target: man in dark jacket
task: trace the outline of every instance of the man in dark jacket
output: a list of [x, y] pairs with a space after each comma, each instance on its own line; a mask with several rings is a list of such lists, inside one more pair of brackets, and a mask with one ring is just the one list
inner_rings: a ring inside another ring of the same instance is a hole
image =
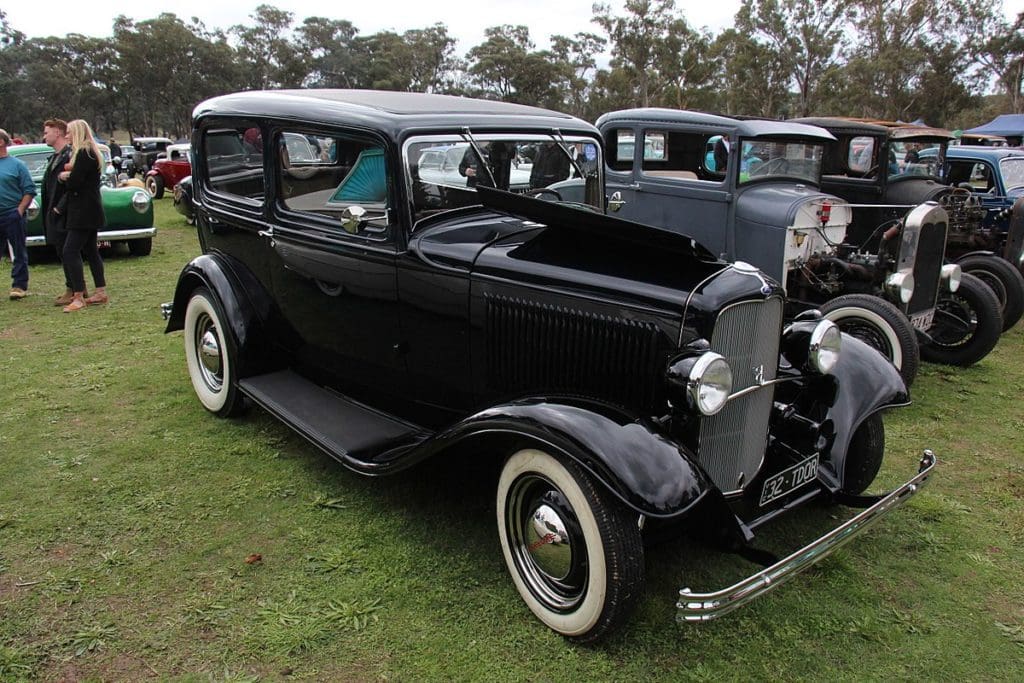
[[[54, 152], [45, 168], [42, 187], [41, 207], [45, 237], [48, 244], [54, 247], [60, 259], [67, 236], [65, 225], [65, 216], [54, 211], [65, 191], [64, 183], [58, 182], [58, 176], [70, 159], [71, 148], [67, 140], [67, 123], [60, 119], [49, 119], [44, 124], [44, 142], [53, 148]], [[66, 282], [66, 291], [55, 299], [55, 305], [62, 306], [69, 304], [73, 296], [71, 285]]]

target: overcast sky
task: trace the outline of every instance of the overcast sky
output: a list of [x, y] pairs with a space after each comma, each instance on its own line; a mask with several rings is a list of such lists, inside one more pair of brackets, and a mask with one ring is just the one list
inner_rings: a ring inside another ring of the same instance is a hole
[[[327, 3], [322, 0], [268, 0], [266, 4], [293, 12], [297, 24], [307, 16], [326, 16], [333, 19], [348, 19], [364, 36], [383, 30], [402, 31], [427, 27], [439, 22], [446, 24], [452, 34], [460, 40], [459, 53], [483, 41], [485, 28], [503, 24], [526, 24], [538, 48], [546, 48], [550, 34], [572, 35], [581, 31], [600, 32], [591, 21], [593, 0], [393, 0]], [[163, 11], [172, 12], [185, 21], [196, 15], [209, 28], [226, 29], [235, 24], [251, 23], [250, 16], [261, 2], [257, 0], [174, 0], [168, 3], [150, 2], [44, 0], [37, 5], [31, 0], [3, 2], [11, 26], [30, 37], [62, 36], [72, 32], [101, 37], [111, 36], [114, 16], [125, 14], [138, 21], [153, 18]], [[731, 24], [741, 0], [676, 0], [691, 25], [708, 26], [714, 33]], [[621, 0], [609, 0], [609, 4], [619, 13], [625, 3]]]

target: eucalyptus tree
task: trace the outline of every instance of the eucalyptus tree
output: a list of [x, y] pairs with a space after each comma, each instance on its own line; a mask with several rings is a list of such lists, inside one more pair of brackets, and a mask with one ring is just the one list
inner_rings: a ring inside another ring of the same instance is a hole
[[710, 47], [710, 56], [719, 64], [717, 109], [728, 115], [747, 115], [773, 118], [791, 115], [789, 87], [791, 76], [790, 63], [777, 51], [734, 28], [729, 28], [720, 33]]
[[235, 37], [237, 53], [247, 72], [246, 87], [253, 89], [286, 88], [301, 87], [311, 68], [302, 49], [290, 39], [294, 13], [261, 3], [250, 17], [252, 23], [232, 26], [229, 33]]
[[1016, 113], [1024, 113], [1024, 12], [1020, 12], [1012, 24], [1000, 18], [993, 20], [988, 26], [979, 29], [979, 33], [987, 38], [977, 51], [977, 57], [990, 76], [994, 78], [999, 90], [1006, 98], [1009, 111]]
[[607, 43], [605, 39], [593, 33], [585, 32], [578, 32], [572, 37], [557, 35], [551, 35], [551, 55], [556, 69], [558, 80], [557, 90], [563, 94], [560, 110], [585, 118], [591, 113], [587, 106], [597, 68], [596, 55], [603, 52]]
[[305, 18], [295, 32], [298, 44], [303, 52], [309, 68], [304, 84], [310, 87], [354, 88], [358, 79], [353, 51], [353, 42], [358, 34], [358, 30], [350, 21], [329, 19], [325, 17], [314, 16]]
[[736, 16], [736, 29], [776, 54], [775, 60], [785, 65], [796, 89], [795, 115], [806, 116], [814, 112], [818, 103], [818, 92], [825, 74], [839, 67], [841, 50], [846, 43], [845, 34], [852, 16], [852, 0], [744, 0]]
[[469, 50], [466, 56], [470, 81], [480, 95], [505, 101], [544, 106], [558, 107], [560, 99], [556, 87], [558, 70], [549, 52], [536, 50], [526, 26], [501, 25], [485, 29], [485, 40]]

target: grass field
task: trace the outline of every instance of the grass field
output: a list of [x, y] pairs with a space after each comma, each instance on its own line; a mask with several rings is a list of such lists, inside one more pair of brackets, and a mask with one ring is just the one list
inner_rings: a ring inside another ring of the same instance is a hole
[[[385, 680], [586, 681], [599, 680], [1020, 680], [1024, 662], [1024, 324], [1005, 334], [993, 355], [969, 370], [925, 365], [914, 389], [915, 405], [889, 414], [883, 486], [911, 476], [923, 447], [933, 448], [941, 461], [928, 489], [869, 533], [778, 591], [723, 619], [700, 627], [674, 623], [675, 592], [684, 584], [700, 590], [720, 587], [754, 570], [753, 565], [682, 539], [648, 548], [646, 595], [628, 628], [596, 647], [574, 646], [543, 627], [522, 604], [505, 571], [494, 526], [493, 483], [486, 468], [430, 465], [391, 479], [367, 480], [350, 473], [258, 410], [230, 422], [206, 414], [195, 399], [186, 374], [180, 333], [165, 336], [158, 304], [170, 300], [179, 270], [199, 250], [195, 235], [164, 199], [157, 202], [158, 233], [151, 257], [110, 256], [106, 261], [111, 304], [70, 315], [50, 304], [64, 283], [56, 261], [34, 264], [29, 299], [0, 303], [0, 680]], [[851, 511], [820, 506], [762, 531], [761, 545], [784, 552], [833, 526]]]

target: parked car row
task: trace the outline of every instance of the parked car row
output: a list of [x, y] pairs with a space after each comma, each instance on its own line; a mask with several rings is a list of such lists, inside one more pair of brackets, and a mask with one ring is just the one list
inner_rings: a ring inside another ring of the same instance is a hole
[[[504, 562], [524, 603], [547, 626], [573, 640], [593, 641], [626, 622], [644, 587], [644, 536], [686, 526], [722, 549], [760, 560], [764, 566], [737, 583], [704, 591], [684, 583], [676, 601], [679, 621], [703, 621], [720, 616], [775, 588], [858, 535], [920, 491], [935, 469], [935, 455], [924, 449], [916, 470], [891, 492], [866, 496], [885, 455], [883, 411], [909, 402], [907, 382], [885, 356], [814, 308], [847, 295], [866, 310], [885, 303], [911, 329], [935, 330], [943, 302], [971, 279], [941, 261], [949, 215], [939, 203], [913, 208], [882, 248], [843, 250], [856, 206], [819, 190], [828, 132], [810, 126], [709, 118], [685, 121], [655, 109], [607, 116], [596, 126], [563, 114], [514, 104], [412, 93], [310, 90], [231, 94], [209, 100], [195, 108], [193, 175], [175, 187], [176, 204], [194, 216], [203, 253], [184, 267], [166, 312], [168, 332], [183, 330], [187, 372], [201, 405], [222, 417], [259, 405], [347, 467], [364, 475], [384, 475], [457, 454], [496, 461], [496, 526]], [[779, 560], [755, 546], [758, 528], [815, 500], [858, 507], [862, 511]], [[728, 145], [725, 166], [705, 163], [712, 134]], [[317, 145], [320, 154], [295, 154], [298, 137]], [[853, 271], [869, 274], [862, 289], [854, 289]]]

